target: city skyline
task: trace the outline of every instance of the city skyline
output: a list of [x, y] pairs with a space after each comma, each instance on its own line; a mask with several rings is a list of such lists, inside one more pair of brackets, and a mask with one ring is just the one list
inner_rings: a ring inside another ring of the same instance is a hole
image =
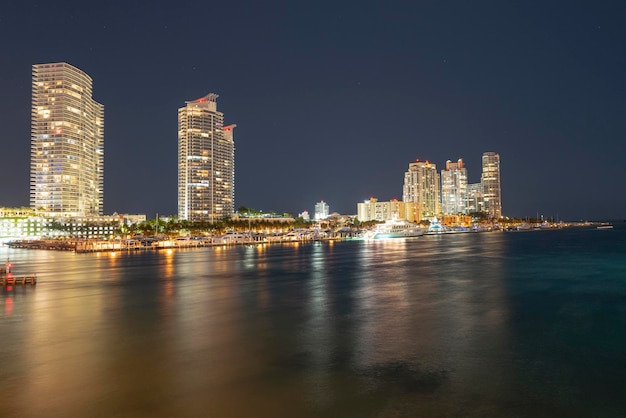
[[[52, 216], [80, 216], [94, 214], [102, 215], [103, 193], [104, 107], [92, 98], [92, 78], [67, 62], [38, 64], [33, 66], [31, 173], [31, 208], [42, 210]], [[203, 97], [186, 102], [186, 106], [178, 109], [178, 218], [192, 221], [204, 221], [225, 218], [235, 213], [234, 200], [234, 129], [236, 124], [224, 125], [224, 114], [217, 110], [217, 94], [209, 93]], [[428, 219], [441, 214], [465, 213], [464, 204], [450, 202], [465, 202], [464, 193], [455, 189], [467, 187], [467, 171], [461, 158], [456, 163], [446, 162], [446, 168], [438, 172], [435, 164], [418, 160], [411, 162], [405, 176], [402, 202], [418, 204], [417, 212], [411, 218]], [[484, 152], [482, 158], [482, 168], [480, 197], [489, 216], [496, 219], [501, 217], [500, 161], [498, 153]], [[315, 219], [325, 219], [329, 214], [329, 205], [323, 201], [315, 203]], [[47, 172], [56, 166], [59, 172], [52, 176]], [[84, 190], [87, 184], [93, 190]]]
[[467, 183], [468, 171], [462, 158], [455, 163], [449, 160], [439, 173], [435, 163], [417, 160], [409, 163], [408, 169], [404, 174], [404, 178], [402, 200], [380, 201], [373, 196], [366, 200], [357, 204], [357, 214], [360, 220], [386, 220], [394, 217], [403, 218], [411, 221], [432, 220], [439, 216], [449, 216], [481, 214], [492, 220], [503, 218], [500, 176], [500, 155], [490, 150], [482, 154], [482, 170], [479, 183]]
[[[1, 5], [0, 35], [6, 40], [0, 104], [4, 161], [0, 178], [3, 206], [26, 206], [29, 201], [30, 66], [42, 62], [69, 62], [94, 78], [94, 97], [106, 106], [104, 212], [177, 214], [176, 111], [184, 101], [212, 91], [220, 95], [220, 109], [237, 123], [236, 205], [298, 214], [323, 198], [338, 213], [354, 213], [354, 204], [374, 195], [386, 201], [403, 195], [396, 175], [418, 156], [440, 166], [463, 155], [469, 173], [468, 184], [478, 183], [482, 150], [496, 150], [507, 161], [501, 179], [505, 203], [503, 215], [521, 217], [539, 215], [564, 219], [604, 219], [625, 217], [626, 197], [614, 191], [612, 184], [626, 176], [623, 110], [626, 106], [626, 86], [623, 81], [626, 5], [615, 0], [592, 5], [579, 1], [535, 7], [529, 4], [468, 4], [454, 1], [447, 3], [364, 3], [331, 5], [231, 3], [210, 6], [194, 2], [177, 5], [158, 4], [148, 10], [136, 4], [119, 7], [73, 3]], [[231, 16], [223, 19], [211, 18], [211, 29], [220, 37], [205, 55], [202, 29], [210, 16]]]
[[[31, 173], [31, 207], [50, 216], [71, 216], [102, 215], [102, 196], [104, 148], [104, 107], [92, 98], [92, 78], [67, 62], [38, 64], [33, 66]], [[224, 125], [224, 114], [217, 109], [217, 94], [210, 93], [198, 99], [187, 101], [185, 106], [178, 109], [178, 218], [191, 221], [211, 221], [229, 217], [234, 213], [235, 165], [234, 124]], [[438, 172], [435, 164], [418, 160], [410, 163], [404, 178], [402, 202], [413, 205], [410, 214], [402, 206], [403, 217], [413, 220], [431, 219], [439, 215], [467, 214], [467, 171], [461, 158], [456, 164], [448, 160], [445, 168]], [[484, 152], [482, 158], [482, 170], [479, 195], [481, 212], [488, 214], [491, 219], [501, 218], [500, 157], [496, 152]], [[323, 200], [315, 204], [315, 219], [320, 220], [329, 217], [329, 205]]]

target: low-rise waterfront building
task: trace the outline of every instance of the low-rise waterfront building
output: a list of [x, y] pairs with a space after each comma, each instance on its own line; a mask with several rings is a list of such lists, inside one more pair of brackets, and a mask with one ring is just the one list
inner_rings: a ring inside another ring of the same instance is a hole
[[413, 222], [420, 222], [420, 211], [421, 205], [416, 202], [406, 202], [395, 199], [388, 201], [379, 201], [374, 196], [369, 199], [357, 204], [357, 217], [359, 221], [364, 222], [375, 220], [382, 222], [391, 219], [395, 217], [399, 219], [406, 219]]
[[[108, 238], [114, 236], [118, 231], [126, 215], [119, 215], [115, 214], [110, 216], [101, 215], [79, 216], [75, 217], [65, 216], [56, 217], [44, 216], [37, 210], [25, 208], [0, 208], [0, 241], [39, 239], [45, 237], [100, 238]], [[139, 217], [142, 215], [133, 215]]]
[[472, 217], [469, 215], [443, 215], [440, 220], [442, 225], [449, 226], [455, 226], [468, 227], [472, 225]]
[[48, 224], [48, 236], [62, 236], [74, 238], [92, 239], [101, 238], [108, 238], [112, 237], [119, 232], [120, 224], [120, 217], [116, 215], [107, 216], [106, 214], [101, 216], [62, 217], [52, 219]]
[[125, 225], [128, 226], [138, 224], [146, 221], [147, 219], [146, 215], [144, 214], [123, 214], [117, 215], [115, 212], [113, 216], [119, 216], [120, 218], [120, 222]]
[[48, 234], [48, 227], [50, 220], [42, 217], [30, 216], [0, 216], [0, 241], [7, 241], [17, 239], [36, 239]]

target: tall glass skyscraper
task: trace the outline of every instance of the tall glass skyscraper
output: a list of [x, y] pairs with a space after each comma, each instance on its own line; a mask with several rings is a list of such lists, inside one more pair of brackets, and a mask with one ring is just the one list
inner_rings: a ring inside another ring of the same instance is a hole
[[66, 62], [33, 65], [32, 71], [31, 153], [30, 186], [30, 206], [50, 216], [71, 216], [102, 215], [103, 211], [104, 116], [104, 106], [92, 99], [92, 79], [85, 73]]
[[483, 192], [484, 211], [488, 214], [490, 218], [499, 219], [502, 215], [501, 191], [500, 176], [500, 155], [494, 152], [484, 152], [482, 158], [482, 172], [481, 181]]
[[199, 99], [186, 102], [186, 106], [178, 109], [178, 218], [193, 221], [204, 221], [224, 218], [234, 214], [234, 148], [233, 130], [237, 125], [223, 126], [224, 115], [217, 110], [217, 94], [211, 93]]
[[465, 214], [467, 201], [467, 170], [462, 159], [460, 159], [455, 164], [449, 160], [446, 163], [446, 168], [441, 171], [441, 184], [442, 206], [442, 212], [444, 215], [453, 214]]
[[403, 202], [415, 202], [420, 204], [421, 208], [419, 212], [420, 219], [437, 216], [440, 212], [441, 208], [440, 191], [440, 177], [436, 169], [436, 165], [427, 161], [420, 161], [418, 160], [409, 164], [408, 170], [405, 174], [403, 189]]

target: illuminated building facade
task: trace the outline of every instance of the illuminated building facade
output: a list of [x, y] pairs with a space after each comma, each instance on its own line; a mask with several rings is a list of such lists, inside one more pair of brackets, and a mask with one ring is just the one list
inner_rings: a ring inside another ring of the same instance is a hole
[[403, 189], [403, 202], [414, 202], [420, 204], [421, 207], [418, 213], [420, 217], [417, 221], [436, 216], [441, 212], [440, 185], [440, 177], [435, 164], [425, 161], [418, 160], [409, 164], [408, 170], [405, 174]]
[[490, 218], [499, 219], [502, 215], [500, 173], [500, 155], [494, 152], [484, 152], [482, 158], [482, 174], [481, 179], [484, 207], [483, 211], [488, 214]]
[[449, 160], [446, 163], [446, 168], [441, 171], [441, 189], [442, 203], [441, 210], [444, 215], [455, 214], [465, 214], [467, 201], [467, 170], [462, 159], [460, 159], [455, 164]]
[[363, 222], [374, 220], [379, 221], [384, 221], [392, 218], [392, 212], [393, 210], [391, 202], [381, 202], [376, 198], [373, 197], [361, 203], [357, 203], [357, 218]]
[[30, 183], [30, 206], [46, 216], [79, 216], [102, 215], [103, 209], [104, 118], [104, 106], [92, 99], [92, 79], [86, 73], [67, 63], [60, 62], [34, 65], [32, 69], [31, 156]]
[[223, 126], [224, 116], [217, 109], [217, 94], [211, 93], [199, 99], [186, 102], [186, 106], [178, 109], [178, 218], [193, 221], [205, 221], [230, 217], [234, 212], [234, 144], [233, 131], [236, 125]]
[[97, 215], [83, 216], [60, 216], [56, 214], [52, 217], [46, 217], [37, 211], [29, 208], [11, 208], [1, 207], [0, 212], [0, 241], [8, 241], [18, 239], [35, 239], [65, 237], [82, 238], [109, 238], [118, 233], [122, 218], [118, 215], [106, 216]]
[[329, 205], [325, 202], [323, 200], [315, 204], [315, 212], [314, 216], [315, 220], [322, 220], [328, 218], [329, 214]]
[[372, 196], [369, 200], [366, 200], [362, 203], [357, 203], [357, 217], [359, 221], [363, 222], [375, 220], [380, 222], [395, 218], [400, 219], [405, 219], [414, 222], [420, 222], [418, 213], [421, 206], [414, 202], [404, 202], [393, 199], [390, 201], [380, 201]]
[[480, 213], [484, 211], [483, 190], [482, 183], [472, 183], [468, 184], [467, 191], [467, 197], [466, 210], [468, 214]]

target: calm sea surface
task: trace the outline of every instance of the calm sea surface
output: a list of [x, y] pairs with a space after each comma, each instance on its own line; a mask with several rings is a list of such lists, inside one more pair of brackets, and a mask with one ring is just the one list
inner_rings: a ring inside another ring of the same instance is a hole
[[573, 229], [558, 231], [463, 234], [383, 241], [359, 241], [129, 253], [80, 254], [0, 248], [0, 260], [11, 257], [15, 274], [37, 272], [39, 284], [0, 289], [0, 417], [375, 417], [452, 416], [489, 417], [613, 417], [626, 417], [626, 228], [620, 223], [613, 230]]

